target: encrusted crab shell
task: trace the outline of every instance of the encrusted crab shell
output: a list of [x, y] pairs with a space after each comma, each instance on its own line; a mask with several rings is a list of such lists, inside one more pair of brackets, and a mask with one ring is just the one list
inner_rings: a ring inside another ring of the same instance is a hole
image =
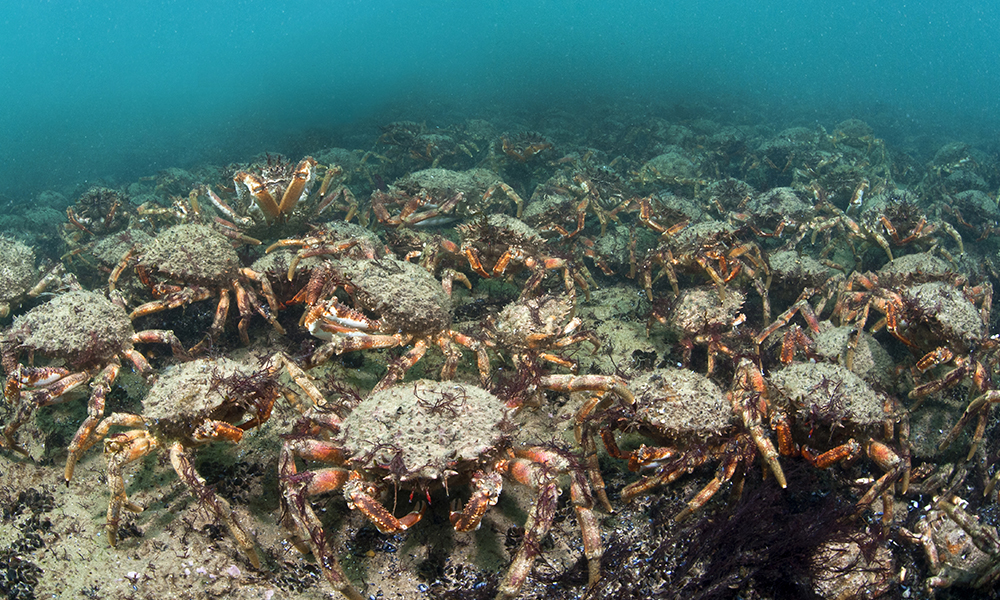
[[37, 277], [35, 266], [35, 254], [30, 247], [16, 240], [0, 237], [0, 317], [6, 317], [12, 308], [16, 308], [24, 296], [34, 284]]
[[359, 308], [374, 313], [381, 321], [385, 330], [398, 330], [411, 333], [420, 333], [448, 330], [451, 324], [451, 299], [444, 291], [440, 283], [423, 268], [408, 262], [387, 257], [373, 260], [350, 260], [340, 261], [337, 268], [350, 282], [355, 289], [354, 296]]
[[254, 371], [246, 365], [225, 357], [214, 358], [203, 358], [171, 366], [164, 370], [143, 401], [142, 417], [168, 435], [183, 437], [190, 434], [191, 429], [207, 419], [215, 419], [225, 421], [234, 420], [242, 416], [250, 408], [227, 397], [218, 382], [222, 379], [237, 376], [251, 377]]
[[674, 306], [669, 324], [672, 329], [682, 334], [699, 334], [711, 328], [726, 330], [731, 328], [746, 299], [746, 295], [738, 289], [729, 290], [724, 301], [720, 299], [717, 288], [706, 286], [683, 289]]
[[526, 336], [529, 333], [554, 337], [562, 335], [564, 329], [572, 318], [574, 311], [573, 303], [564, 296], [547, 295], [542, 297], [513, 302], [506, 305], [498, 314], [495, 322], [494, 333], [499, 344], [507, 348], [528, 348]]
[[638, 377], [629, 384], [636, 398], [635, 408], [637, 418], [660, 433], [669, 437], [718, 435], [731, 426], [734, 415], [725, 393], [707, 377], [686, 369], [663, 368], [650, 371]]
[[26, 314], [16, 319], [5, 339], [18, 344], [20, 348], [54, 359], [62, 359], [74, 366], [88, 366], [107, 362], [129, 344], [134, 333], [132, 323], [124, 309], [110, 301], [100, 293], [87, 291], [72, 291], [57, 296], [47, 303], [34, 308]]
[[484, 220], [473, 220], [457, 227], [463, 240], [477, 242], [488, 236], [490, 242], [501, 247], [501, 251], [505, 250], [504, 246], [520, 246], [527, 250], [535, 250], [545, 247], [546, 241], [538, 231], [520, 219], [504, 214], [489, 214]]
[[986, 336], [986, 327], [978, 309], [965, 296], [962, 291], [947, 283], [933, 281], [904, 288], [901, 293], [903, 300], [924, 316], [923, 322], [935, 333], [947, 342], [959, 344], [967, 348], [973, 347]]
[[172, 227], [161, 233], [140, 253], [139, 266], [147, 268], [157, 274], [175, 281], [191, 284], [215, 285], [236, 278], [240, 264], [239, 258], [228, 239], [208, 226], [196, 224], [180, 224]]
[[365, 469], [375, 468], [392, 472], [387, 477], [398, 477], [398, 481], [445, 480], [452, 476], [486, 464], [492, 452], [503, 446], [505, 436], [503, 424], [509, 414], [504, 402], [489, 392], [476, 386], [452, 381], [442, 382], [419, 380], [395, 386], [370, 395], [345, 418], [341, 429], [346, 432], [343, 446], [355, 467]]
[[791, 365], [771, 374], [768, 381], [780, 392], [780, 396], [790, 401], [794, 408], [807, 415], [814, 409], [827, 413], [829, 417], [861, 427], [881, 423], [886, 417], [884, 409], [885, 400], [856, 374], [840, 365], [821, 363], [800, 363]]

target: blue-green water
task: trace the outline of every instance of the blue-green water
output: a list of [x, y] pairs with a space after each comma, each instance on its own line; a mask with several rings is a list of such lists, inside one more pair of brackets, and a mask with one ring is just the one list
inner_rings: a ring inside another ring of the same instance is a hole
[[0, 9], [0, 190], [5, 202], [27, 202], [41, 189], [85, 181], [125, 182], [166, 167], [243, 159], [262, 150], [286, 150], [307, 137], [326, 146], [351, 145], [344, 131], [362, 131], [373, 140], [379, 123], [401, 118], [435, 121], [533, 111], [555, 105], [567, 111], [593, 103], [627, 103], [639, 112], [643, 107], [681, 103], [710, 105], [787, 125], [815, 122], [828, 126], [847, 116], [864, 119], [891, 142], [927, 135], [962, 139], [996, 152], [1000, 81], [997, 38], [1000, 27], [1000, 9], [988, 2], [828, 2], [815, 0], [675, 2], [499, 1], [184, 2], [30, 1], [6, 1]]

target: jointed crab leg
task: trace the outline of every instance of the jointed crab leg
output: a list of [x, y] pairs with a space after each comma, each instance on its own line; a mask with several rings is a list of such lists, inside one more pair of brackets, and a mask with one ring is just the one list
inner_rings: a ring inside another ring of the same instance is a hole
[[207, 486], [205, 481], [196, 471], [183, 446], [178, 440], [170, 445], [169, 454], [171, 463], [175, 471], [183, 482], [187, 485], [203, 505], [207, 505], [215, 516], [224, 524], [229, 532], [255, 568], [260, 570], [261, 562], [254, 543], [253, 537], [243, 529], [237, 520], [231, 507], [225, 499], [217, 495]]
[[762, 374], [752, 362], [747, 359], [742, 359], [738, 367], [733, 386], [729, 394], [734, 413], [743, 421], [766, 463], [782, 488], [787, 487], [786, 479], [778, 459], [778, 452], [763, 429], [761, 416], [768, 414], [767, 393]]
[[295, 463], [295, 454], [291, 445], [285, 443], [279, 457], [279, 471], [284, 482], [281, 488], [285, 519], [298, 536], [306, 540], [310, 549], [327, 579], [332, 586], [350, 600], [364, 600], [364, 598], [350, 582], [339, 563], [335, 554], [330, 552], [322, 524], [313, 510], [308, 498], [307, 486], [312, 478], [309, 473], [298, 475]]
[[[541, 542], [547, 534], [553, 522], [558, 501], [559, 489], [555, 473], [566, 470], [568, 461], [566, 457], [545, 448], [531, 448], [515, 453], [515, 458], [498, 463], [498, 467], [507, 471], [512, 478], [521, 483], [539, 490], [537, 500], [528, 518], [522, 543], [501, 583], [496, 599], [507, 599], [515, 597], [529, 574], [540, 549]], [[588, 560], [590, 585], [596, 583], [600, 577], [600, 560], [603, 552], [596, 520], [592, 511], [592, 500], [581, 472], [571, 468], [571, 496], [580, 524], [585, 556]]]
[[[107, 479], [111, 495], [108, 506], [106, 522], [109, 544], [113, 547], [117, 545], [117, 532], [122, 508], [137, 513], [143, 511], [141, 507], [128, 501], [125, 491], [125, 484], [122, 471], [124, 466], [139, 459], [155, 450], [157, 446], [156, 440], [141, 430], [133, 430], [115, 435], [105, 440], [105, 454], [108, 462]], [[132, 424], [131, 415], [120, 415], [116, 413], [108, 419], [121, 418], [119, 424]], [[141, 423], [141, 418], [135, 417], [137, 424]]]
[[83, 424], [79, 427], [68, 448], [68, 455], [64, 473], [65, 480], [69, 482], [72, 478], [76, 462], [84, 451], [93, 444], [89, 440], [95, 428], [104, 416], [106, 396], [111, 386], [116, 379], [121, 366], [120, 362], [116, 357], [108, 366], [104, 368], [91, 385], [93, 389], [88, 406], [88, 415]]

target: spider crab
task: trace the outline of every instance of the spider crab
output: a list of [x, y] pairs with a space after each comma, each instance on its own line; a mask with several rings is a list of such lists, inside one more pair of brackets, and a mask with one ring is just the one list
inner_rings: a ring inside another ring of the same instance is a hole
[[[278, 462], [286, 525], [308, 545], [331, 584], [351, 600], [363, 599], [346, 576], [327, 542], [323, 527], [311, 505], [311, 496], [342, 491], [350, 508], [361, 511], [382, 533], [400, 532], [416, 525], [426, 511], [423, 506], [402, 517], [396, 517], [381, 500], [384, 493], [404, 489], [431, 499], [431, 492], [442, 487], [449, 496], [457, 486], [467, 483], [473, 489], [463, 509], [456, 505], [448, 517], [457, 532], [478, 530], [485, 513], [496, 503], [507, 480], [531, 487], [537, 495], [526, 522], [524, 538], [501, 582], [498, 598], [514, 598], [530, 573], [544, 538], [552, 527], [559, 491], [558, 476], [569, 475], [571, 497], [580, 527], [591, 584], [599, 580], [602, 549], [599, 526], [592, 509], [592, 496], [584, 473], [573, 455], [551, 447], [519, 446], [510, 442], [508, 414], [504, 401], [485, 390], [469, 384], [420, 380], [386, 388], [365, 398], [343, 419], [318, 407], [310, 410], [286, 438]], [[300, 471], [300, 462], [317, 463], [318, 467]]]
[[[311, 186], [315, 180], [317, 161], [310, 156], [303, 159], [295, 166], [279, 157], [273, 160], [269, 154], [266, 164], [234, 173], [233, 178], [237, 198], [245, 207], [256, 206], [267, 222], [272, 223], [287, 217], [301, 200], [309, 195]], [[206, 193], [217, 209], [240, 225], [247, 225], [252, 221], [252, 217], [241, 216], [206, 187]]]
[[60, 262], [39, 279], [39, 273], [35, 267], [36, 257], [33, 249], [19, 241], [0, 236], [0, 320], [9, 316], [12, 310], [16, 310], [25, 299], [38, 297], [47, 289], [64, 285], [72, 286], [75, 281], [72, 275], [67, 276], [64, 267]]
[[920, 518], [915, 527], [916, 532], [900, 529], [904, 539], [923, 547], [932, 576], [925, 581], [929, 595], [933, 596], [937, 590], [948, 588], [953, 585], [966, 586], [976, 589], [987, 589], [995, 583], [1000, 575], [1000, 538], [995, 527], [981, 523], [977, 517], [965, 510], [966, 502], [956, 496], [948, 498], [938, 498], [930, 510]]
[[[741, 477], [760, 453], [781, 486], [785, 486], [784, 474], [777, 460], [778, 454], [763, 429], [762, 420], [764, 409], [745, 389], [752, 374], [749, 366], [742, 364], [732, 389], [727, 395], [706, 377], [686, 369], [655, 369], [630, 382], [629, 388], [635, 396], [634, 403], [624, 402], [614, 403], [612, 396], [596, 396], [585, 403], [577, 414], [576, 435], [588, 458], [591, 480], [600, 497], [605, 487], [597, 467], [595, 433], [599, 431], [605, 447], [611, 456], [629, 461], [629, 470], [650, 473], [622, 489], [622, 498], [627, 500], [649, 492], [653, 488], [671, 483], [714, 460], [719, 464], [713, 479], [689, 501], [688, 505], [675, 519], [680, 520], [700, 509], [730, 480]], [[651, 446], [641, 445], [638, 449], [626, 451], [619, 447], [615, 434], [618, 430], [637, 430], [655, 443]]]
[[[738, 392], [757, 401], [766, 408], [761, 412], [770, 415], [770, 424], [776, 433], [779, 453], [783, 456], [800, 456], [817, 468], [825, 469], [842, 462], [853, 462], [864, 453], [884, 472], [861, 497], [857, 504], [859, 510], [866, 508], [881, 495], [883, 505], [882, 522], [885, 527], [892, 521], [894, 484], [900, 482], [904, 494], [908, 486], [910, 463], [906, 442], [908, 435], [908, 421], [892, 397], [875, 392], [864, 380], [840, 365], [823, 363], [797, 363], [772, 373], [766, 380], [751, 362], [743, 361], [739, 376], [743, 381]], [[896, 440], [896, 423], [901, 441], [897, 452], [890, 445]]]
[[[36, 408], [67, 401], [71, 392], [90, 382], [91, 389], [86, 420], [79, 427], [70, 444], [65, 473], [66, 481], [71, 479], [77, 461], [90, 443], [94, 429], [104, 415], [106, 398], [119, 373], [123, 358], [131, 363], [136, 371], [148, 379], [154, 375], [153, 370], [143, 355], [133, 347], [140, 343], [163, 343], [171, 346], [175, 355], [183, 356], [185, 352], [172, 332], [160, 330], [134, 331], [131, 321], [123, 307], [110, 301], [99, 292], [73, 291], [58, 296], [15, 320], [2, 342], [2, 362], [7, 375], [4, 396], [18, 407], [15, 418], [5, 426], [0, 446], [24, 452], [17, 444], [14, 435]], [[59, 366], [32, 366], [36, 357], [62, 362]], [[20, 356], [26, 351], [29, 355], [29, 365], [21, 364]]]
[[[384, 225], [400, 228], [432, 226], [459, 218], [504, 212], [510, 208], [508, 202], [513, 202], [516, 207], [516, 214], [520, 215], [524, 204], [522, 198], [494, 172], [481, 168], [460, 171], [432, 168], [414, 172], [400, 178], [386, 190], [376, 190], [371, 197], [372, 207], [377, 219]], [[398, 208], [397, 214], [391, 213]]]
[[487, 325], [484, 330], [489, 339], [510, 353], [516, 367], [526, 364], [532, 369], [537, 368], [540, 360], [567, 368], [576, 373], [578, 366], [575, 362], [557, 355], [554, 351], [584, 342], [590, 342], [595, 352], [600, 346], [600, 342], [593, 332], [580, 329], [581, 321], [575, 314], [575, 305], [571, 297], [546, 295], [537, 298], [523, 299], [508, 304], [498, 314], [487, 317]]
[[[482, 344], [470, 336], [451, 329], [451, 300], [434, 277], [418, 265], [388, 257], [377, 259], [331, 261], [314, 271], [309, 283], [295, 299], [309, 305], [302, 321], [312, 335], [328, 342], [314, 352], [309, 362], [312, 366], [322, 363], [331, 356], [353, 351], [413, 346], [402, 358], [391, 363], [388, 372], [375, 388], [384, 389], [402, 378], [408, 369], [421, 359], [432, 344], [440, 347], [445, 356], [441, 377], [448, 380], [454, 376], [461, 355], [454, 344], [465, 347], [477, 353], [478, 366], [483, 382], [489, 378], [489, 359]], [[350, 299], [350, 306], [341, 303], [335, 293], [342, 288]]]
[[659, 322], [680, 337], [679, 344], [682, 350], [682, 365], [686, 367], [691, 363], [692, 352], [697, 345], [705, 345], [707, 354], [707, 374], [713, 375], [719, 357], [734, 357], [734, 351], [729, 347], [738, 337], [739, 327], [746, 321], [746, 316], [740, 311], [745, 301], [745, 296], [740, 290], [733, 290], [726, 295], [725, 301], [721, 300], [717, 292], [710, 287], [701, 286], [683, 290], [673, 302], [661, 301], [654, 303], [647, 325], [647, 337], [655, 321]]
[[535, 132], [526, 131], [515, 134], [502, 134], [500, 141], [500, 150], [508, 157], [519, 163], [526, 163], [532, 160], [536, 156], [553, 147], [552, 143], [542, 135]]
[[[632, 258], [632, 276], [640, 275], [648, 298], [653, 299], [652, 284], [664, 274], [668, 277], [675, 295], [679, 297], [678, 269], [691, 269], [707, 274], [714, 284], [722, 301], [726, 301], [727, 285], [742, 274], [749, 278], [762, 298], [765, 321], [770, 319], [770, 306], [767, 289], [770, 281], [770, 274], [767, 262], [759, 247], [754, 242], [743, 242], [736, 237], [736, 230], [727, 224], [715, 221], [707, 221], [691, 225], [674, 227], [665, 230], [657, 247], [651, 251], [640, 261]], [[657, 266], [661, 270], [654, 279], [653, 274]]]
[[[210, 359], [199, 359], [169, 367], [151, 388], [143, 402], [143, 414], [113, 413], [99, 422], [82, 450], [103, 439], [107, 466], [107, 479], [111, 495], [107, 512], [107, 532], [110, 545], [115, 547], [122, 509], [137, 513], [144, 510], [127, 499], [123, 468], [160, 449], [166, 449], [173, 469], [198, 500], [223, 524], [254, 567], [259, 569], [261, 565], [252, 536], [239, 522], [228, 502], [214, 493], [195, 469], [190, 450], [214, 441], [239, 442], [246, 430], [259, 426], [269, 418], [273, 406], [281, 391], [275, 374], [286, 362], [277, 357], [256, 370], [240, 362], [221, 357]], [[133, 429], [108, 435], [113, 427], [128, 427]]]
[[[459, 225], [460, 245], [443, 239], [440, 246], [446, 253], [463, 257], [474, 273], [488, 279], [514, 275], [517, 271], [526, 270], [530, 273], [522, 289], [521, 298], [530, 297], [541, 284], [550, 270], [561, 270], [566, 293], [575, 298], [576, 285], [580, 286], [589, 297], [589, 286], [585, 277], [592, 279], [585, 266], [575, 263], [572, 259], [553, 255], [545, 240], [538, 231], [516, 218], [502, 214], [493, 214]], [[430, 269], [435, 267], [441, 256], [433, 256]]]
[[[121, 274], [131, 266], [157, 299], [137, 307], [130, 315], [132, 319], [162, 311], [188, 305], [218, 296], [217, 310], [207, 340], [198, 344], [193, 351], [200, 350], [207, 342], [215, 340], [224, 328], [230, 305], [230, 291], [234, 293], [240, 316], [238, 329], [242, 343], [249, 344], [248, 327], [254, 313], [261, 315], [280, 333], [285, 332], [269, 309], [260, 303], [248, 283], [261, 281], [260, 275], [250, 269], [241, 267], [239, 258], [227, 239], [209, 226], [194, 224], [181, 224], [162, 232], [144, 248], [136, 247], [127, 253], [109, 278], [109, 286], [113, 291]], [[278, 303], [276, 299], [268, 297], [268, 304], [275, 307]]]
[[601, 225], [601, 237], [606, 234], [608, 222], [619, 222], [618, 213], [635, 206], [635, 202], [629, 198], [629, 185], [615, 171], [605, 167], [587, 167], [572, 175], [559, 174], [536, 188], [529, 205], [530, 215], [525, 215], [525, 220], [542, 231], [554, 231], [565, 239], [573, 238], [585, 229], [587, 214], [593, 213]]
[[964, 245], [960, 233], [947, 221], [929, 219], [920, 208], [917, 197], [908, 191], [892, 190], [876, 194], [861, 207], [858, 217], [858, 221], [863, 231], [876, 240], [887, 254], [890, 261], [894, 258], [890, 246], [903, 247], [915, 245], [925, 250], [941, 245], [936, 233], [942, 229], [956, 244], [960, 253], [964, 253]]
[[870, 327], [873, 332], [883, 328], [921, 357], [914, 365], [921, 374], [941, 364], [953, 363], [956, 368], [940, 379], [917, 387], [911, 393], [911, 397], [921, 397], [955, 385], [967, 375], [972, 375], [977, 387], [982, 391], [986, 376], [985, 370], [972, 356], [986, 338], [992, 300], [992, 284], [971, 285], [966, 277], [948, 270], [946, 264], [929, 253], [904, 256], [890, 263], [877, 273], [853, 273], [848, 279], [834, 309], [842, 323], [853, 323], [858, 332], [865, 327], [872, 309], [885, 316]]

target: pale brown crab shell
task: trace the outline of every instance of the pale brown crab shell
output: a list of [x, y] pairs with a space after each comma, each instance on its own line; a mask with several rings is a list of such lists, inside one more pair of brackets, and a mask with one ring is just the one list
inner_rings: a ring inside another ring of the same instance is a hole
[[160, 276], [174, 281], [188, 284], [225, 285], [237, 277], [240, 262], [239, 258], [228, 239], [210, 227], [198, 224], [182, 224], [174, 226], [159, 234], [140, 254], [139, 264], [152, 270]]
[[37, 307], [15, 320], [6, 338], [19, 344], [20, 348], [32, 351], [47, 358], [62, 359], [71, 365], [78, 365], [85, 356], [86, 362], [95, 364], [107, 362], [130, 344], [134, 331], [131, 321], [124, 309], [110, 301], [101, 293], [85, 291], [71, 291], [57, 296], [48, 302]]
[[668, 437], [681, 437], [690, 436], [701, 437], [720, 434], [732, 425], [734, 415], [726, 395], [717, 385], [705, 376], [686, 369], [664, 368], [646, 372], [628, 384], [636, 398], [636, 413], [638, 418]]
[[[356, 407], [343, 421], [344, 448], [355, 467], [386, 472], [386, 478], [398, 477], [398, 481], [433, 480], [443, 481], [460, 472], [476, 466], [485, 466], [490, 456], [503, 445], [506, 437], [502, 426], [509, 414], [504, 402], [489, 392], [474, 385], [452, 381], [420, 380], [401, 384], [373, 394]], [[405, 470], [397, 473], [400, 459]]]

